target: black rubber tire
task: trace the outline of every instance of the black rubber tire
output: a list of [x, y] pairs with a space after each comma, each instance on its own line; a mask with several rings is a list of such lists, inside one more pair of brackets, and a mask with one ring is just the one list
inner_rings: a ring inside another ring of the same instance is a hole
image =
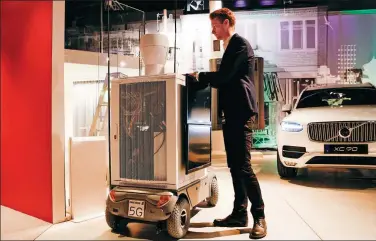
[[108, 226], [114, 231], [118, 231], [120, 228], [120, 224], [122, 220], [122, 218], [118, 216], [114, 215], [110, 212], [107, 210], [106, 209], [105, 215], [106, 221]]
[[294, 178], [296, 177], [298, 173], [298, 169], [297, 168], [287, 167], [284, 166], [281, 161], [280, 158], [279, 154], [277, 152], [277, 166], [278, 174], [279, 174], [281, 178]]
[[213, 207], [215, 207], [217, 205], [219, 197], [219, 187], [218, 182], [216, 178], [213, 178], [211, 184], [211, 193], [210, 197], [209, 197], [207, 202], [208, 206]]
[[191, 215], [190, 205], [187, 199], [185, 198], [179, 198], [170, 216], [167, 220], [167, 232], [170, 236], [174, 238], [179, 239], [184, 237], [188, 231], [190, 225], [190, 221]]

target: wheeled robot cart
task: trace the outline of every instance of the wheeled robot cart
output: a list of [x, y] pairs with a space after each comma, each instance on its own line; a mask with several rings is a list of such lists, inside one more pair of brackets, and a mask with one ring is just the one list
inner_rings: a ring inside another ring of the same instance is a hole
[[163, 73], [169, 44], [167, 37], [162, 34], [145, 34], [141, 39], [140, 48], [145, 66], [145, 76], [130, 77], [111, 80], [110, 115], [110, 129], [109, 133], [110, 149], [110, 184], [111, 190], [106, 201], [106, 220], [109, 226], [115, 230], [130, 222], [155, 223], [159, 229], [166, 229], [169, 235], [175, 238], [182, 238], [186, 234], [190, 224], [191, 210], [205, 200], [209, 206], [215, 206], [218, 201], [218, 186], [217, 177], [208, 171], [211, 161], [212, 124], [211, 119], [211, 88], [183, 75]]
[[106, 207], [106, 220], [109, 226], [115, 230], [131, 222], [156, 223], [159, 230], [167, 230], [168, 234], [175, 238], [182, 238], [187, 232], [190, 224], [191, 210], [204, 201], [211, 207], [217, 205], [219, 192], [217, 178], [214, 173], [209, 172], [208, 168], [211, 164], [211, 105], [210, 101], [211, 91], [209, 87], [201, 86], [198, 82], [190, 81], [186, 77], [173, 74], [136, 77], [112, 80], [111, 123], [111, 190], [108, 196]]

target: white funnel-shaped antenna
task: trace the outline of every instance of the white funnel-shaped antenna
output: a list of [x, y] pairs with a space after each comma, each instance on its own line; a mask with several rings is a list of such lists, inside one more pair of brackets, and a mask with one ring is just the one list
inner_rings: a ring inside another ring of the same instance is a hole
[[140, 42], [140, 52], [144, 62], [145, 66], [145, 75], [153, 75], [164, 74], [164, 69], [167, 59], [168, 50], [169, 46], [169, 41], [167, 36], [163, 34], [146, 34], [141, 37]]

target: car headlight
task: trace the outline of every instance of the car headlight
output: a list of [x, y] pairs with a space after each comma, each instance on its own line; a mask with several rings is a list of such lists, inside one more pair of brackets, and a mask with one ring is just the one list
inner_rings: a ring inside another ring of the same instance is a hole
[[283, 131], [292, 132], [299, 132], [303, 130], [303, 126], [301, 124], [294, 122], [283, 121], [282, 120], [281, 127]]

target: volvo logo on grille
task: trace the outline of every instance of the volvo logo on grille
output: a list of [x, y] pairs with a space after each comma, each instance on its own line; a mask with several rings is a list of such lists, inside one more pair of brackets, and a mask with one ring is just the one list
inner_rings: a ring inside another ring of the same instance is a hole
[[339, 135], [340, 137], [344, 138], [348, 138], [350, 136], [351, 132], [351, 130], [349, 128], [345, 127], [341, 129], [340, 128]]

